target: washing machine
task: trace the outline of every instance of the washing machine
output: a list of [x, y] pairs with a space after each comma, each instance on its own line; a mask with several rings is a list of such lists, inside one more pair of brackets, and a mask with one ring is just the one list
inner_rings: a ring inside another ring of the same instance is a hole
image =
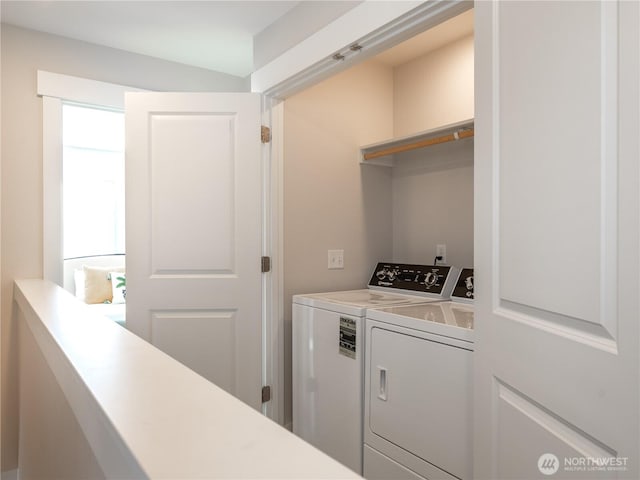
[[364, 359], [364, 321], [367, 311], [377, 308], [447, 300], [453, 289], [459, 269], [454, 267], [391, 263], [378, 263], [366, 289], [299, 295], [293, 296], [292, 337], [292, 420], [294, 433], [361, 475], [362, 475]]
[[365, 342], [365, 395], [363, 476], [369, 480], [395, 479], [399, 480], [472, 479], [472, 363], [474, 338], [473, 285], [473, 269], [461, 269], [450, 301], [425, 304], [401, 305], [368, 310], [366, 317]]

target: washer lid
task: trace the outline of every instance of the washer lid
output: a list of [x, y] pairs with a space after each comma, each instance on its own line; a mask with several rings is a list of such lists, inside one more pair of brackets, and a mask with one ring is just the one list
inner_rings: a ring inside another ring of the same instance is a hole
[[[357, 309], [363, 314], [366, 309], [397, 305], [406, 305], [418, 303], [423, 303], [428, 300], [422, 297], [409, 295], [403, 295], [368, 289], [357, 290], [330, 292], [302, 295], [297, 295], [293, 297], [293, 302], [314, 307], [343, 311], [344, 308]], [[359, 314], [354, 311], [344, 312], [346, 313]]]

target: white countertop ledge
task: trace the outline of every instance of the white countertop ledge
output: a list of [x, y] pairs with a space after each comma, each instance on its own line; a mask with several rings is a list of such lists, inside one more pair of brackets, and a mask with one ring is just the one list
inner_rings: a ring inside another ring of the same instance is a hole
[[62, 288], [46, 280], [16, 280], [14, 297], [23, 314], [22, 320], [27, 324], [63, 391], [107, 478], [260, 479], [264, 478], [293, 479], [347, 479], [359, 476], [135, 335], [106, 318], [94, 313]]

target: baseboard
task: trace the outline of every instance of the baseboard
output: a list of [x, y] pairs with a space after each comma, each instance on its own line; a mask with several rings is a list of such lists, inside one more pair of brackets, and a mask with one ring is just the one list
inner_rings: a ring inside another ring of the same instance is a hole
[[19, 477], [17, 468], [13, 470], [0, 472], [0, 476], [1, 480], [18, 480]]

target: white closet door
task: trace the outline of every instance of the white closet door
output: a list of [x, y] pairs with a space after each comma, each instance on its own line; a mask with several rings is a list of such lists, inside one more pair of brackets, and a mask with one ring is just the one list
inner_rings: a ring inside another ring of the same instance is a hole
[[256, 94], [216, 93], [135, 93], [126, 96], [126, 137], [127, 327], [179, 361], [255, 408], [261, 405], [261, 205], [260, 97]]
[[639, 87], [640, 3], [634, 1], [518, 2], [476, 2], [476, 45], [475, 236], [476, 310], [474, 478], [508, 479], [555, 478], [639, 478], [639, 281]]

